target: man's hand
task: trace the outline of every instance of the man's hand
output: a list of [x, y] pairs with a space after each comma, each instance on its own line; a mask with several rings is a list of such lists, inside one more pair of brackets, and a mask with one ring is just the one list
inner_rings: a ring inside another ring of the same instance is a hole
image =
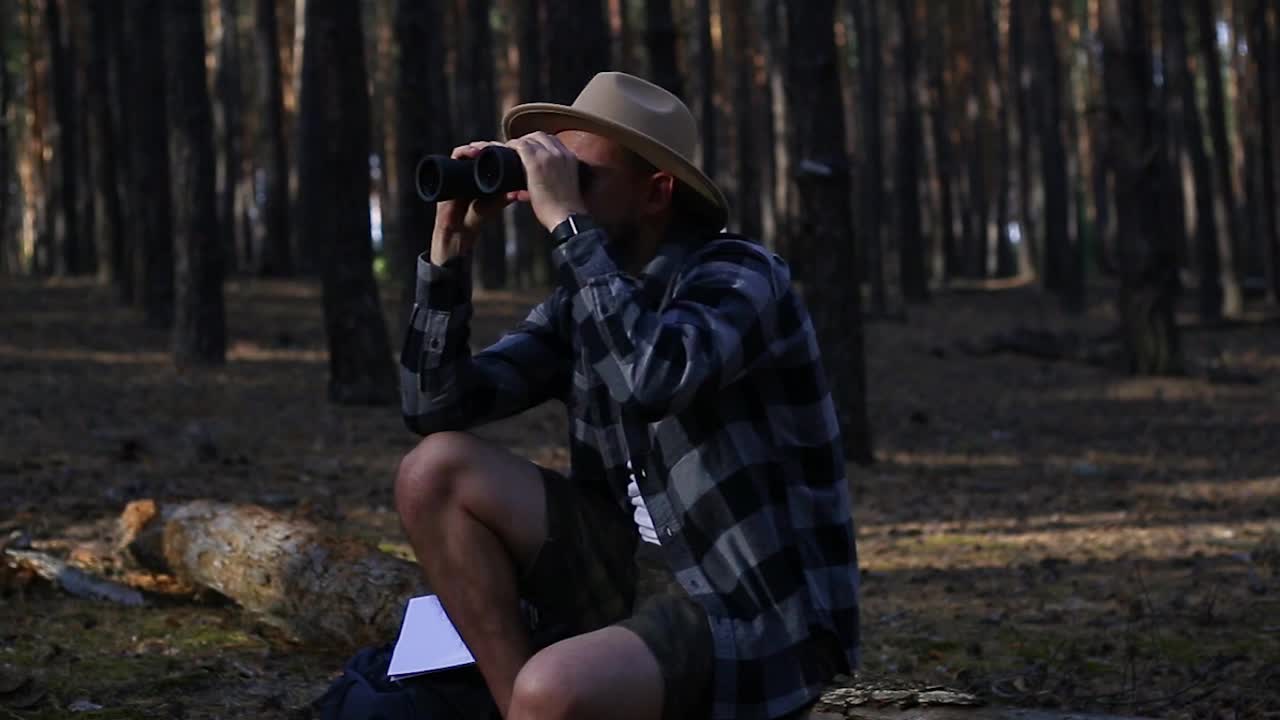
[[[500, 215], [503, 208], [516, 200], [516, 193], [511, 193], [504, 197], [498, 197], [469, 200], [460, 199], [438, 203], [435, 225], [430, 250], [430, 261], [436, 265], [442, 265], [449, 259], [470, 253], [481, 228], [490, 220]], [[502, 144], [490, 141], [477, 141], [455, 148], [450, 156], [455, 159], [474, 158], [487, 146]]]
[[515, 194], [517, 199], [529, 201], [538, 220], [549, 232], [573, 213], [585, 213], [586, 209], [579, 183], [578, 158], [556, 137], [541, 131], [537, 131], [511, 141], [506, 144], [518, 152], [525, 169], [528, 189]]

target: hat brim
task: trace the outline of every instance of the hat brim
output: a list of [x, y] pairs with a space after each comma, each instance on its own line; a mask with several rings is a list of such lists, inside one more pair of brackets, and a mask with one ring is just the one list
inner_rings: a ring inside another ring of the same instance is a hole
[[698, 168], [668, 146], [632, 129], [609, 120], [568, 106], [550, 103], [528, 103], [512, 107], [503, 117], [503, 130], [507, 140], [540, 130], [552, 134], [566, 130], [579, 130], [608, 137], [634, 152], [658, 168], [669, 173], [692, 190], [708, 214], [706, 219], [714, 221], [719, 229], [727, 224], [727, 201], [723, 193], [713, 181]]

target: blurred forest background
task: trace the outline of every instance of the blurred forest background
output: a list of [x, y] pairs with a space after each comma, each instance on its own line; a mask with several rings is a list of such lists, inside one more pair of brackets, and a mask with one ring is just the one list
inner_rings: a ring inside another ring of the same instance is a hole
[[[31, 546], [76, 563], [78, 544], [108, 536], [125, 501], [209, 498], [261, 505], [405, 555], [390, 492], [395, 463], [415, 442], [398, 420], [395, 352], [435, 210], [413, 193], [413, 167], [422, 155], [497, 135], [502, 110], [524, 100], [569, 103], [597, 70], [633, 71], [679, 93], [700, 121], [702, 165], [730, 197], [730, 228], [755, 237], [787, 258], [810, 306], [842, 411], [864, 571], [867, 672], [958, 685], [994, 701], [1186, 717], [1260, 716], [1280, 711], [1280, 375], [1280, 204], [1276, 186], [1280, 100], [1279, 0], [0, 0], [0, 496], [0, 545]], [[0, 707], [15, 717], [54, 717], [80, 699], [126, 716], [275, 717], [315, 696], [342, 655], [293, 645], [217, 603], [162, 604], [143, 613], [64, 596], [0, 565], [0, 596], [29, 600], [0, 606]], [[540, 298], [553, 279], [542, 231], [525, 208], [513, 207], [477, 248], [475, 343], [492, 341]], [[564, 418], [546, 406], [480, 431], [539, 462], [564, 469]], [[19, 684], [10, 668], [40, 668]]]

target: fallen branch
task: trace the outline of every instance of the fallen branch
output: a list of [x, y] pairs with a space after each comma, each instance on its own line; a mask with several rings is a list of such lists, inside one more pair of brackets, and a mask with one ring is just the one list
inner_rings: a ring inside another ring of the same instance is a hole
[[10, 549], [5, 549], [3, 554], [18, 566], [29, 570], [75, 596], [112, 602], [126, 606], [139, 607], [145, 604], [144, 596], [133, 588], [95, 576], [77, 568], [60, 559], [39, 551]]

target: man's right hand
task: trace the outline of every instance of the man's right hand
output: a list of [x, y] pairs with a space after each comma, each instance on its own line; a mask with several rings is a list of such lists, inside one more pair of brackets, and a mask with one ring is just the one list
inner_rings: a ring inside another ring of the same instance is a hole
[[[510, 193], [506, 196], [470, 200], [464, 199], [438, 202], [436, 220], [430, 250], [431, 263], [438, 266], [455, 257], [469, 254], [481, 229], [486, 223], [499, 216], [505, 207], [516, 200], [516, 193]], [[455, 159], [476, 157], [486, 146], [503, 144], [492, 141], [477, 141], [455, 148], [450, 156]]]

